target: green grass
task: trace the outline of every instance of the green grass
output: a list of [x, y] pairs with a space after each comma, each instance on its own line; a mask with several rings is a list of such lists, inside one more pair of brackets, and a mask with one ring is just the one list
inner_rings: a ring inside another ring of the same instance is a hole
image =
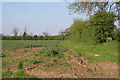
[[[115, 41], [104, 43], [97, 43], [99, 44], [93, 43], [87, 43], [89, 42], [83, 43], [77, 43], [69, 41], [63, 41], [65, 42], [61, 42], [60, 45], [70, 48], [75, 49], [73, 50], [77, 52], [78, 55], [79, 53], [81, 54], [77, 56], [84, 56], [84, 58], [90, 60], [90, 62], [102, 62], [107, 61], [118, 62], [118, 55], [113, 54], [112, 52], [118, 52], [118, 43], [119, 42]], [[89, 56], [92, 54], [93, 55], [98, 54], [101, 56]], [[86, 52], [91, 52], [89, 53], [90, 55], [86, 54]], [[77, 47], [79, 48], [74, 48]]]
[[33, 75], [29, 75], [27, 74], [22, 70], [19, 71], [15, 73], [11, 71], [8, 71], [2, 72], [2, 77], [5, 78], [9, 78], [14, 76], [14, 78], [35, 78], [37, 77]]
[[63, 65], [67, 67], [70, 67], [72, 65], [70, 64], [65, 62]]

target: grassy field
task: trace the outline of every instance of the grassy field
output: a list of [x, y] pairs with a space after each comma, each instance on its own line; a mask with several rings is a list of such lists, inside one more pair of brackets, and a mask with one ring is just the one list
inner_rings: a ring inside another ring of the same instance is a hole
[[87, 78], [103, 78], [107, 77], [116, 78], [118, 74], [117, 66], [118, 58], [118, 42], [116, 41], [114, 41], [102, 44], [88, 43], [75, 43], [70, 41], [48, 40], [3, 40], [2, 43], [2, 66], [3, 68], [2, 73], [3, 71], [2, 77], [5, 78], [61, 78], [59, 77], [68, 78], [80, 78], [84, 77]]
[[15, 50], [21, 48], [26, 48], [39, 47], [44, 47], [51, 46], [55, 46], [62, 41], [55, 40], [57, 41], [53, 40], [49, 41], [41, 40], [3, 40], [2, 43], [2, 49], [13, 50]]

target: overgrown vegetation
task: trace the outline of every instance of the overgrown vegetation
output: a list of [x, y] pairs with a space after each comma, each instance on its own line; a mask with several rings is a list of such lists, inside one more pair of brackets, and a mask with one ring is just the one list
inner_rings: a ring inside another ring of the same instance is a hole
[[106, 42], [108, 38], [113, 38], [111, 39], [115, 40], [119, 39], [117, 37], [118, 31], [116, 27], [116, 25], [114, 25], [116, 15], [114, 13], [110, 12], [102, 11], [98, 11], [87, 20], [85, 21], [83, 21], [79, 19], [75, 19], [73, 24], [71, 25], [70, 30], [71, 34], [70, 38], [72, 41], [79, 42], [94, 42], [101, 43]]
[[41, 50], [41, 54], [42, 53], [47, 56], [52, 56], [56, 55], [61, 54], [67, 51], [67, 48], [63, 47], [55, 46], [57, 47], [47, 47]]

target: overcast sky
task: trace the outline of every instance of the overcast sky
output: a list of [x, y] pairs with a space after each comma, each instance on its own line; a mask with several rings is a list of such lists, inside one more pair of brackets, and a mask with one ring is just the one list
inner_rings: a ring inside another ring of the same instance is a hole
[[68, 3], [62, 2], [5, 2], [3, 3], [2, 4], [2, 33], [5, 34], [10, 35], [12, 31], [13, 27], [17, 27], [19, 29], [19, 33], [23, 33], [25, 27], [27, 27], [28, 34], [29, 33], [31, 33], [39, 35], [43, 33], [44, 32], [48, 32], [52, 35], [58, 34], [58, 32], [62, 29], [64, 29], [69, 28], [73, 21], [73, 18], [81, 18], [85, 20], [86, 18], [85, 14], [74, 14], [70, 15], [69, 13], [69, 9], [65, 6], [68, 6]]

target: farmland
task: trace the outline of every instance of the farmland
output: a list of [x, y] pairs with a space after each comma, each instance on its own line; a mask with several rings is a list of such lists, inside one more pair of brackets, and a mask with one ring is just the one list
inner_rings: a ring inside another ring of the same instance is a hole
[[109, 78], [109, 77], [113, 78], [117, 78], [118, 72], [118, 65], [117, 67], [118, 61], [118, 43], [117, 41], [113, 41], [104, 43], [97, 43], [99, 44], [91, 43], [87, 43], [89, 42], [83, 43], [77, 43], [66, 40], [65, 41], [59, 40], [3, 40], [2, 43], [2, 73], [3, 71], [2, 77], [5, 78], [102, 78]]

